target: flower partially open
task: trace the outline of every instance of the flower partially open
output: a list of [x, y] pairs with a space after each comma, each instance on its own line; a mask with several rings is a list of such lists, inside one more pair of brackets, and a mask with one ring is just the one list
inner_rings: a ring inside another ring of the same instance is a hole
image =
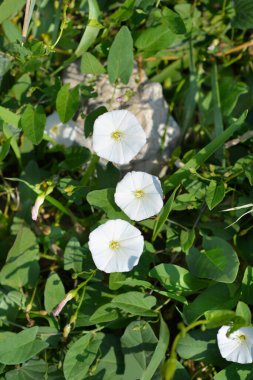
[[96, 228], [96, 229], [89, 234], [89, 247], [94, 261], [97, 268], [107, 273], [116, 272], [127, 272], [137, 265], [140, 257], [143, 251], [144, 243], [143, 237], [140, 231], [129, 223], [123, 220], [118, 219], [114, 220], [110, 220]]
[[39, 210], [41, 206], [44, 202], [46, 194], [42, 194], [40, 195], [36, 198], [36, 200], [34, 206], [33, 205], [31, 213], [32, 215], [32, 220], [36, 221], [38, 217], [39, 211]]
[[49, 116], [47, 118], [45, 129], [45, 133], [58, 144], [61, 145], [65, 145], [63, 146], [68, 147], [72, 146], [76, 139], [76, 127], [75, 123], [71, 120], [65, 124], [62, 123], [56, 111]]
[[130, 219], [138, 221], [143, 220], [155, 215], [160, 211], [163, 206], [163, 194], [160, 181], [157, 177], [144, 172], [137, 172], [133, 171], [126, 174], [124, 178], [117, 184], [115, 195], [115, 202], [124, 212]]
[[253, 362], [253, 327], [242, 327], [235, 331], [230, 334], [229, 333], [230, 326], [222, 326], [219, 330], [217, 336], [218, 346], [222, 357], [229, 361], [240, 363], [242, 364], [251, 363]]
[[98, 156], [120, 165], [129, 163], [139, 152], [146, 142], [146, 137], [143, 129], [137, 119], [130, 111], [124, 110], [117, 110], [115, 111], [107, 112], [97, 118], [94, 125], [93, 138], [93, 148]]

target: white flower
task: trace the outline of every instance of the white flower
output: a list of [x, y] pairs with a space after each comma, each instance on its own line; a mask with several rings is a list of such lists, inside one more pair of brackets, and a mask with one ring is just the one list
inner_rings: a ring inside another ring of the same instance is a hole
[[231, 326], [222, 326], [219, 330], [217, 335], [218, 345], [221, 355], [224, 358], [228, 361], [236, 362], [241, 364], [252, 363], [253, 361], [253, 327], [242, 327], [228, 335], [228, 332]]
[[39, 195], [36, 199], [34, 206], [33, 205], [31, 213], [32, 215], [32, 220], [36, 221], [38, 217], [40, 207], [44, 202], [45, 198], [45, 194], [40, 194], [42, 195]]
[[93, 148], [97, 155], [108, 160], [120, 165], [129, 163], [139, 152], [146, 142], [146, 137], [143, 129], [137, 119], [130, 111], [124, 110], [117, 110], [109, 112], [103, 114], [97, 118], [94, 124], [93, 139]]
[[133, 220], [138, 221], [148, 218], [157, 214], [163, 206], [163, 194], [160, 181], [157, 177], [144, 172], [137, 172], [133, 171], [126, 174], [122, 180], [117, 185], [115, 195], [115, 202], [124, 212], [128, 216]]
[[45, 129], [45, 133], [52, 139], [56, 141], [59, 145], [65, 145], [63, 146], [68, 147], [72, 146], [76, 139], [76, 127], [75, 123], [71, 120], [65, 124], [62, 123], [56, 111], [49, 116], [47, 118]]
[[110, 220], [98, 227], [89, 234], [89, 247], [94, 261], [97, 268], [107, 273], [116, 272], [127, 272], [137, 265], [140, 257], [143, 251], [144, 243], [143, 237], [138, 229], [127, 222], [119, 219], [114, 220]]

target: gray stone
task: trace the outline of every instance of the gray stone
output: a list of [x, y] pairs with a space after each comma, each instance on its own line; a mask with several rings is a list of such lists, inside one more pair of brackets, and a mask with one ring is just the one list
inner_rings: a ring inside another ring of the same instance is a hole
[[[116, 86], [112, 86], [109, 82], [107, 75], [100, 75], [94, 82], [94, 77], [90, 75], [83, 75], [79, 73], [79, 65], [76, 63], [70, 65], [64, 74], [64, 83], [70, 83], [71, 87], [81, 83], [94, 83], [97, 97], [91, 98], [81, 106], [81, 112], [85, 115], [100, 106], [105, 106], [108, 110], [125, 109], [129, 110], [137, 117], [143, 128], [147, 137], [147, 143], [137, 156], [127, 165], [120, 167], [124, 170], [140, 170], [159, 175], [161, 175], [164, 164], [171, 154], [177, 144], [180, 133], [180, 128], [172, 116], [169, 116], [168, 105], [163, 95], [162, 86], [158, 83], [148, 82], [144, 73], [141, 82], [137, 69], [134, 70], [129, 82], [127, 85], [120, 84]], [[77, 122], [81, 129], [80, 136], [78, 133], [77, 143], [92, 149], [92, 143], [91, 138], [84, 139], [82, 135], [84, 120], [78, 115]]]

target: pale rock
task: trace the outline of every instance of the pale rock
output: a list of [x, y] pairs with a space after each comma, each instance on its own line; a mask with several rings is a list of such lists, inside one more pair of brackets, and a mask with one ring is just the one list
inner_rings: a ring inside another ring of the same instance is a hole
[[[101, 75], [93, 81], [93, 76], [80, 74], [78, 63], [72, 63], [64, 73], [63, 81], [73, 87], [81, 83], [87, 84], [93, 83], [98, 97], [88, 99], [87, 102], [82, 105], [81, 112], [85, 115], [100, 106], [105, 106], [109, 111], [119, 109], [126, 109], [132, 112], [137, 118], [145, 131], [147, 138], [147, 143], [137, 156], [127, 165], [121, 166], [122, 171], [131, 170], [139, 170], [148, 172], [152, 174], [161, 175], [163, 174], [162, 170], [167, 160], [176, 146], [178, 142], [180, 134], [180, 128], [172, 116], [169, 116], [168, 105], [163, 95], [161, 83], [148, 82], [147, 78], [143, 72], [141, 80], [137, 69], [134, 69], [133, 73], [127, 85], [120, 84], [116, 86], [110, 84], [107, 75]], [[82, 132], [84, 127], [84, 121], [80, 115], [77, 119], [77, 123], [80, 128], [80, 134], [77, 135], [76, 143], [91, 149], [91, 138], [84, 139]]]

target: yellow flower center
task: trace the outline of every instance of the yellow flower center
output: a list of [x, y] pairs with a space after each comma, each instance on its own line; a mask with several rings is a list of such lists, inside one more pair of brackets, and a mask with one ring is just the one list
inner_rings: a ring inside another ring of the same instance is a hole
[[134, 196], [137, 198], [143, 198], [144, 196], [144, 191], [142, 190], [138, 190], [134, 191]]
[[109, 247], [110, 249], [114, 250], [118, 250], [120, 247], [120, 245], [118, 241], [116, 241], [112, 240], [111, 242], [110, 240]]
[[246, 340], [246, 336], [243, 334], [239, 336], [239, 339], [242, 341]]
[[123, 133], [118, 130], [117, 130], [113, 132], [112, 131], [111, 137], [116, 141], [118, 141], [122, 138], [123, 134]]
[[54, 125], [56, 126], [53, 126], [51, 130], [52, 132], [57, 133], [59, 129], [59, 125]]

